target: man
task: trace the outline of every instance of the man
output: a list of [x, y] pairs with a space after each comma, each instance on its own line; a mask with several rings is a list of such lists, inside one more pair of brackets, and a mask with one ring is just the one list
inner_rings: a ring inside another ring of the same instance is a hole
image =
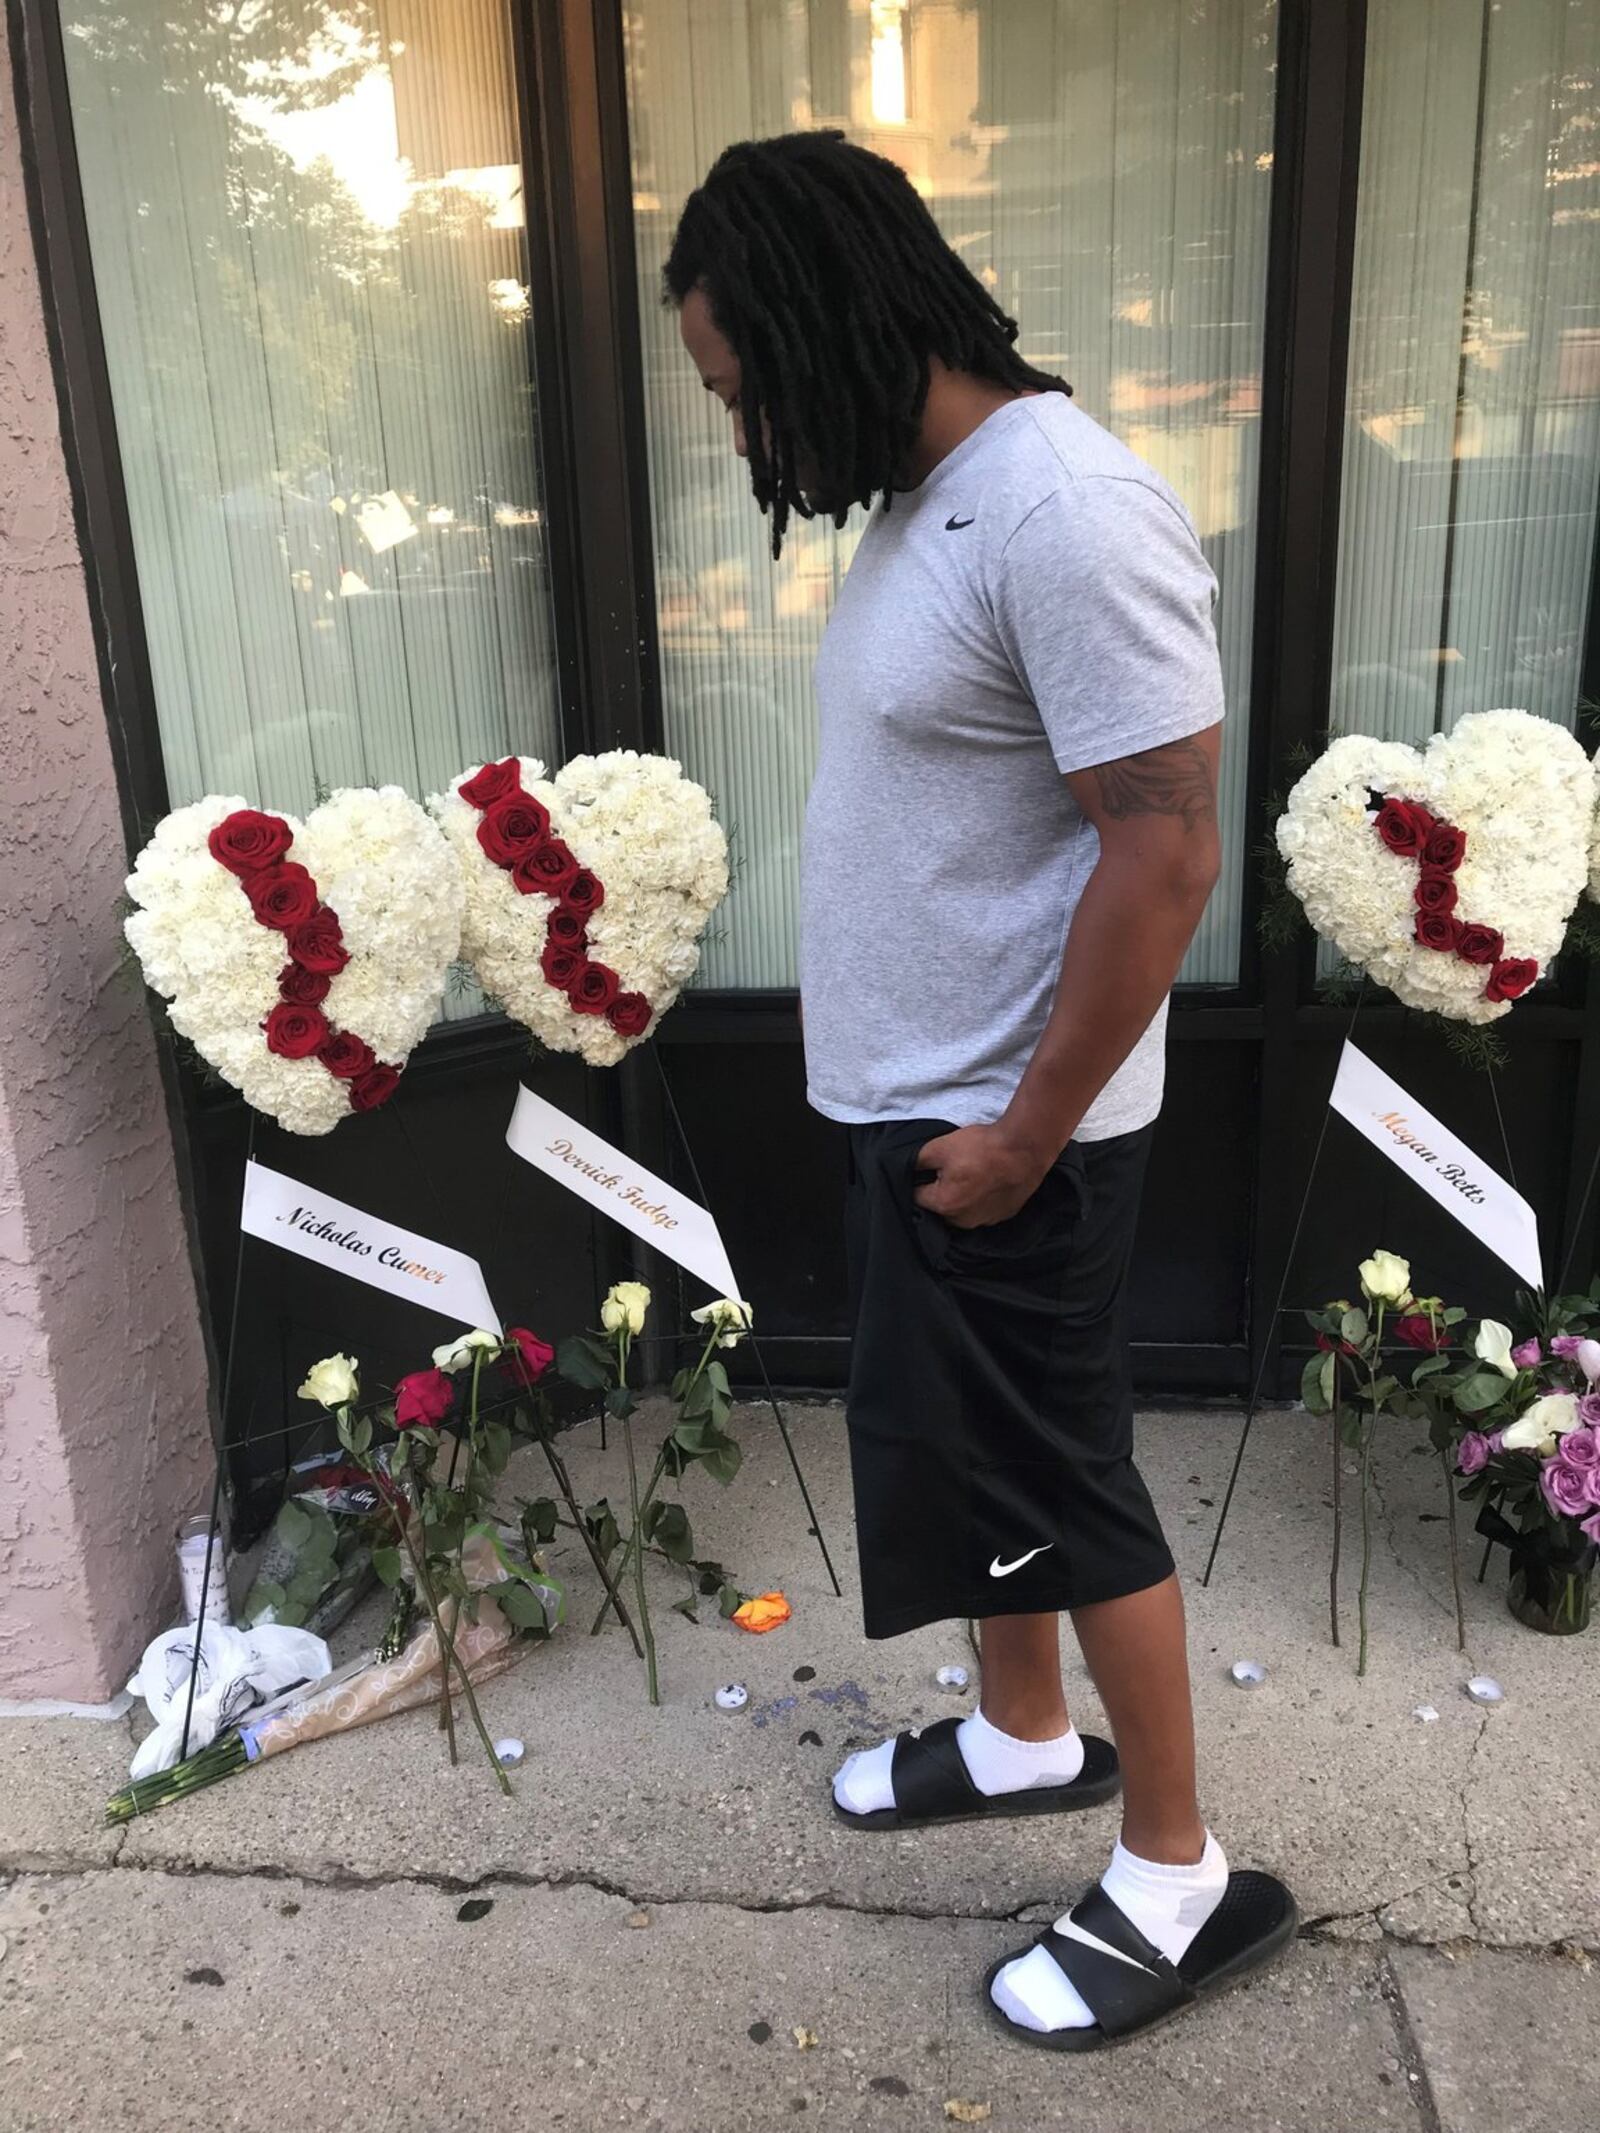
[[[1160, 1099], [1167, 995], [1219, 870], [1215, 786], [1222, 694], [1212, 618], [1215, 584], [1182, 506], [1163, 482], [1015, 352], [1016, 328], [958, 258], [897, 166], [822, 132], [730, 148], [687, 204], [664, 275], [690, 356], [727, 410], [778, 551], [791, 517], [873, 507], [816, 665], [822, 753], [806, 816], [801, 998], [811, 1102], [850, 1135], [849, 1260], [855, 1328], [848, 1410], [867, 1635], [888, 1636], [943, 1618], [982, 1617], [981, 1710], [851, 1757], [833, 1781], [836, 1810], [861, 1829], [1082, 1808], [1123, 1789], [1122, 1837], [1098, 1889], [987, 1982], [994, 2012], [1017, 2036], [1058, 2049], [1090, 2049], [1146, 2027], [1279, 1950], [1295, 1931], [1294, 1901], [1271, 1876], [1231, 1873], [1198, 1811], [1182, 1602], [1170, 1555], [1133, 1457], [1123, 1298], [1143, 1168]], [[1068, 1610], [1117, 1742], [1079, 1737], [1062, 1699], [1057, 1619]]]

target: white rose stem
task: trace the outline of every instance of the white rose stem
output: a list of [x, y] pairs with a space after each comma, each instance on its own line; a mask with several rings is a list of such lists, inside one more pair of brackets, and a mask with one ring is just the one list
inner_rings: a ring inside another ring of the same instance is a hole
[[[228, 1420], [241, 1304], [243, 1267], [246, 1238], [242, 1226], [239, 1230], [220, 1405], [221, 1440], [215, 1449], [216, 1466], [209, 1513], [207, 1538], [178, 1760], [181, 1765], [188, 1755], [190, 1729], [195, 1698], [225, 1471], [224, 1453], [228, 1445]], [[258, 1113], [249, 1108], [243, 1176], [247, 1176], [254, 1156]]]
[[[664, 1446], [636, 1512], [617, 1572], [617, 1581], [625, 1577], [636, 1549], [643, 1547], [639, 1521], [648, 1513], [666, 1468], [666, 1452]], [[706, 1345], [678, 1403], [680, 1413], [718, 1345], [720, 1336], [714, 1326]], [[616, 1597], [608, 1580], [608, 1597], [602, 1604], [591, 1628], [591, 1636], [599, 1633]], [[619, 1619], [626, 1619], [618, 1608]]]
[[[771, 1408], [809, 1520], [809, 1530], [817, 1542], [836, 1598], [842, 1596], [842, 1590], [801, 1467], [757, 1337], [752, 1329], [747, 1334], [763, 1383], [767, 1403]], [[657, 1044], [651, 1043], [648, 1048], [654, 1059], [666, 1104], [684, 1153], [691, 1180], [702, 1205], [709, 1209], [710, 1201]]]
[[615, 1576], [610, 1571], [577, 1501], [568, 1470], [555, 1449], [548, 1416], [540, 1411], [540, 1399], [519, 1347], [513, 1339], [510, 1350], [515, 1360], [515, 1367], [528, 1396], [530, 1421], [576, 1528], [584, 1542], [607, 1595], [607, 1606], [615, 1610], [620, 1623], [626, 1628], [639, 1658], [644, 1659], [644, 1648], [635, 1625], [621, 1597], [620, 1579], [625, 1573], [625, 1563]]
[[[1201, 1584], [1208, 1588], [1234, 1497], [1269, 1364], [1273, 1358], [1275, 1338], [1321, 1158], [1332, 1108], [1326, 1102], [1304, 1190], [1289, 1242], [1271, 1317], [1264, 1330], [1260, 1357], [1247, 1404], [1244, 1421]], [[1353, 1034], [1365, 996], [1366, 980], [1364, 972], [1343, 1041], [1348, 1042]]]
[[1370, 1477], [1371, 1455], [1379, 1408], [1377, 1390], [1384, 1325], [1384, 1303], [1382, 1298], [1372, 1298], [1375, 1314], [1368, 1365], [1370, 1414], [1366, 1418], [1362, 1441], [1360, 1477], [1362, 1548], [1362, 1567], [1358, 1598], [1359, 1642], [1357, 1675], [1362, 1678], [1366, 1671], [1368, 1651], [1368, 1598], [1371, 1554], [1370, 1505]]
[[[1516, 1170], [1498, 1091], [1497, 1077], [1492, 1063], [1486, 1063], [1486, 1071], [1501, 1137], [1507, 1177], [1513, 1188], [1517, 1189]], [[1570, 1232], [1571, 1239], [1567, 1261], [1562, 1269], [1555, 1293], [1563, 1293], [1572, 1256], [1576, 1250], [1589, 1197], [1595, 1183], [1596, 1169], [1600, 1167], [1600, 1148], [1597, 1149], [1595, 1160]], [[1487, 1538], [1477, 1578], [1479, 1585], [1484, 1583], [1495, 1542]], [[1459, 1649], [1465, 1650], [1465, 1625], [1458, 1583], [1456, 1597], [1458, 1623]], [[1452, 1488], [1450, 1498], [1452, 1554], [1452, 1569], [1455, 1573], [1455, 1496]], [[1542, 1293], [1538, 1301], [1545, 1302]]]

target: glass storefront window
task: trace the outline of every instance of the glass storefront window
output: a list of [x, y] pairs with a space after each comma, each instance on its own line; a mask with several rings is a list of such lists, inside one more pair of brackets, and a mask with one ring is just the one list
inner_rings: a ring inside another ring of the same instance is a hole
[[213, 791], [299, 812], [335, 786], [395, 781], [420, 798], [469, 762], [513, 750], [559, 754], [545, 533], [526, 324], [529, 295], [516, 105], [505, 0], [350, 0], [223, 8], [200, 0], [63, 0], [62, 17], [78, 155], [170, 795], [174, 805]]
[[1600, 0], [1370, 0], [1343, 472], [1331, 720], [1334, 728], [1418, 742], [1471, 709], [1522, 706], [1571, 726], [1580, 696], [1600, 475]]
[[667, 745], [715, 792], [740, 867], [723, 934], [703, 959], [703, 983], [739, 987], [793, 984], [798, 830], [815, 751], [810, 664], [860, 527], [794, 526], [777, 569], [725, 428], [678, 345], [674, 318], [659, 303], [659, 270], [685, 195], [729, 141], [811, 125], [836, 125], [905, 166], [955, 246], [1021, 323], [1024, 353], [1073, 382], [1080, 404], [1162, 471], [1187, 502], [1222, 586], [1219, 621], [1230, 712], [1222, 785], [1227, 869], [1183, 973], [1191, 981], [1226, 983], [1238, 974], [1262, 348], [1277, 25], [1271, 0], [1216, 0], [1201, 9], [1161, 0], [637, 0], [625, 15]]

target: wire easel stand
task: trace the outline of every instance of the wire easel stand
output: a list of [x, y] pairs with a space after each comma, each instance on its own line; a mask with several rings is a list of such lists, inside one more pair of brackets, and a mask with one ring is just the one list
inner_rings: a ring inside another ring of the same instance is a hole
[[[1331, 1105], [1325, 1103], [1309, 1170], [1285, 1258], [1275, 1301], [1262, 1344], [1261, 1355], [1250, 1391], [1244, 1421], [1202, 1580], [1202, 1588], [1209, 1586], [1240, 1475], [1266, 1376], [1275, 1354], [1276, 1334], [1311, 1199], [1332, 1114]], [[1366, 993], [1364, 980], [1345, 1032], [1344, 1044], [1352, 1038]]]
[[[761, 1377], [765, 1398], [773, 1413], [809, 1522], [809, 1531], [816, 1540], [835, 1596], [842, 1597], [842, 1589], [798, 1458], [781, 1404], [778, 1400], [758, 1338], [752, 1328], [747, 1337]], [[657, 1045], [647, 1047], [655, 1062], [665, 1102], [680, 1143], [694, 1188], [703, 1207], [710, 1204], [696, 1158]]]
[[[188, 1756], [190, 1730], [199, 1669], [225, 1473], [223, 1454], [226, 1445], [242, 1292], [246, 1234], [241, 1225], [239, 1231], [220, 1404], [221, 1441], [214, 1447], [215, 1471], [209, 1512], [206, 1544], [178, 1760], [183, 1762]], [[246, 1181], [255, 1151], [257, 1115], [253, 1108], [249, 1112], [244, 1169]]]

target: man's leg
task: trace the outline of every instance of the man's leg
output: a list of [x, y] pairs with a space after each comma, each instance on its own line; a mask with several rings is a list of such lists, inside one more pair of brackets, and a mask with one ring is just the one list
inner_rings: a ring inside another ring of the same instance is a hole
[[[1227, 1888], [1227, 1859], [1200, 1818], [1196, 1796], [1194, 1736], [1183, 1605], [1176, 1575], [1124, 1597], [1074, 1610], [1073, 1625], [1112, 1727], [1122, 1768], [1124, 1798], [1122, 1836], [1102, 1885], [1127, 1916], [1172, 1961], [1178, 1961]], [[1050, 1956], [1036, 1948], [1001, 1970], [992, 1989], [997, 2006], [1014, 2022], [1042, 2031], [1089, 2026], [1093, 2016]]]

